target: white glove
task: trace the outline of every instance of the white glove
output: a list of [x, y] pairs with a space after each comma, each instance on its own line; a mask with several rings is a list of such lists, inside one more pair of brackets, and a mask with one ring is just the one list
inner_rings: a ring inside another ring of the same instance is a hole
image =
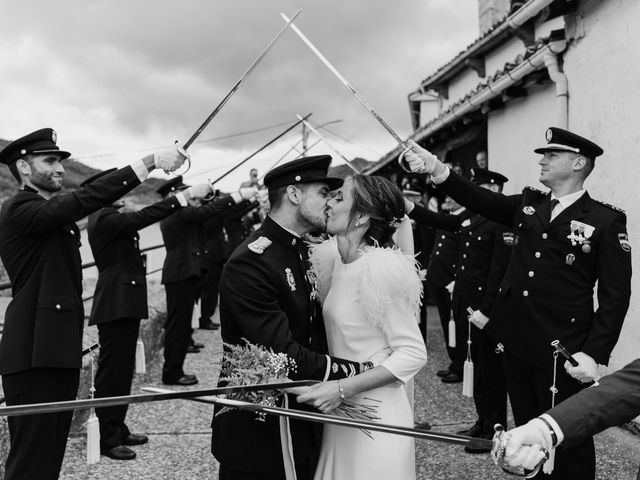
[[479, 310], [475, 310], [469, 317], [469, 321], [478, 328], [482, 330], [487, 324], [489, 322], [489, 318], [485, 315]]
[[192, 187], [187, 188], [186, 193], [187, 191], [191, 198], [204, 198], [212, 194], [212, 189], [209, 183], [202, 183], [204, 184], [199, 184], [191, 186]]
[[437, 157], [427, 150], [421, 147], [414, 140], [408, 140], [406, 149], [401, 154], [398, 161], [404, 169], [403, 159], [410, 171], [414, 173], [425, 173], [432, 174], [439, 162]]
[[545, 456], [543, 448], [548, 451], [552, 448], [551, 439], [548, 429], [544, 422], [538, 418], [534, 418], [524, 425], [508, 431], [505, 435], [506, 441], [505, 458], [504, 456], [505, 463], [514, 467], [521, 466], [528, 470], [533, 470]]
[[183, 148], [176, 144], [175, 148], [158, 151], [153, 153], [154, 159], [154, 167], [161, 169], [166, 173], [176, 170], [181, 167], [185, 160], [190, 160], [190, 156]]
[[578, 352], [573, 355], [579, 366], [573, 367], [568, 360], [564, 364], [565, 369], [568, 374], [577, 380], [583, 383], [594, 381], [597, 376], [597, 363], [588, 355], [582, 352]]
[[406, 198], [404, 198], [405, 211], [407, 215], [411, 213], [411, 212], [415, 207], [415, 206], [414, 202], [411, 201]]
[[252, 200], [258, 193], [258, 191], [256, 187], [243, 187], [239, 189], [238, 193], [239, 193], [241, 198], [245, 200]]
[[455, 286], [455, 281], [451, 281], [448, 285], [445, 286], [446, 290], [450, 293], [448, 294], [452, 294]]

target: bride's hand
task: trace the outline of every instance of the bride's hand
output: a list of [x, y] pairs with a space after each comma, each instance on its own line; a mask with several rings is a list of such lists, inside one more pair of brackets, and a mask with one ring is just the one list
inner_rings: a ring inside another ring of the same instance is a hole
[[300, 403], [306, 403], [315, 407], [323, 413], [329, 413], [341, 404], [342, 401], [340, 389], [337, 381], [329, 381], [320, 383], [311, 387], [309, 392], [302, 394], [297, 397], [297, 401]]
[[288, 394], [297, 396], [310, 392], [312, 388], [309, 386], [299, 386], [301, 387], [296, 387], [284, 388], [278, 389], [281, 391]]

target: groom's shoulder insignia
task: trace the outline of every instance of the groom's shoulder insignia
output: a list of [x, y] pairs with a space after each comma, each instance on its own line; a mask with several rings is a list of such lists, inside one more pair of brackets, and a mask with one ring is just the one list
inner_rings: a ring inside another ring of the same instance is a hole
[[260, 236], [254, 241], [248, 244], [247, 248], [253, 252], [257, 254], [261, 254], [273, 243], [268, 237]]

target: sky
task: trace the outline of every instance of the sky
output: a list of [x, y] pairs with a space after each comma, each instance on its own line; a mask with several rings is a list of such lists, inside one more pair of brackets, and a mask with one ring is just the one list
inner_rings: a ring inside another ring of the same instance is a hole
[[[291, 17], [298, 9], [303, 9], [295, 24], [351, 84], [403, 139], [412, 132], [407, 97], [427, 77], [478, 37], [478, 0], [89, 0], [0, 0], [3, 24], [0, 34], [0, 138], [14, 139], [39, 128], [52, 127], [57, 131], [59, 147], [72, 152], [75, 159], [99, 169], [121, 166], [157, 149], [188, 140], [283, 26], [280, 11]], [[191, 147], [192, 167], [184, 176], [191, 183], [217, 178], [296, 122], [296, 115], [313, 114], [309, 119], [316, 125], [331, 123], [319, 130], [332, 147], [349, 159], [358, 156], [375, 162], [395, 146], [395, 140], [330, 72], [292, 30], [283, 35]], [[284, 156], [302, 137], [302, 127], [298, 127], [216, 184], [223, 190], [234, 190], [253, 167], [262, 175], [278, 160], [287, 161], [298, 155], [294, 151]], [[321, 141], [308, 154], [335, 153]], [[308, 146], [318, 139], [310, 132]]]

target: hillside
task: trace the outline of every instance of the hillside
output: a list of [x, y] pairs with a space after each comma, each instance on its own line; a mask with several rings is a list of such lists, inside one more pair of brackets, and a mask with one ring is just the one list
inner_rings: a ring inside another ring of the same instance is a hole
[[[65, 169], [63, 191], [72, 191], [78, 188], [81, 182], [90, 176], [98, 172], [98, 169], [93, 168], [75, 160], [72, 157], [63, 161], [63, 165]], [[145, 182], [134, 189], [128, 196], [132, 198], [136, 203], [146, 205], [160, 200], [159, 196], [155, 191], [165, 180], [154, 178], [148, 178]], [[6, 166], [0, 166], [0, 202], [13, 195], [17, 191], [18, 186], [15, 180]], [[0, 150], [10, 142], [9, 141], [0, 139]]]

